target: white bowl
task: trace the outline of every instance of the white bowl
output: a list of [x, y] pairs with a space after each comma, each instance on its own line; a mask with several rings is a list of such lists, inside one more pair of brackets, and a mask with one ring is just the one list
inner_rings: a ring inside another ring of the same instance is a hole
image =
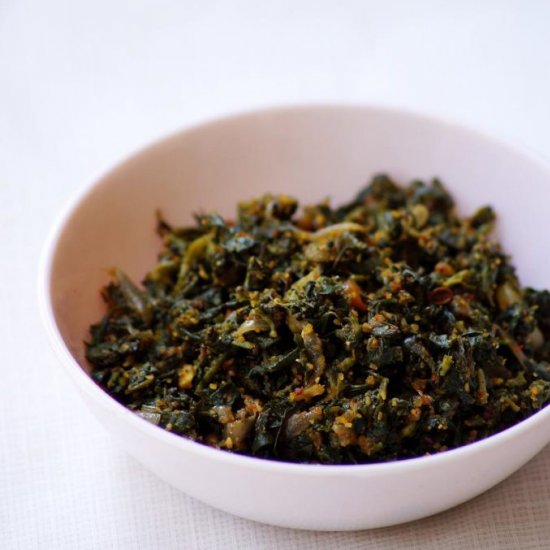
[[90, 409], [127, 451], [161, 478], [199, 500], [239, 516], [279, 526], [323, 530], [347, 530], [385, 526], [417, 519], [448, 509], [489, 489], [526, 463], [550, 441], [550, 407], [507, 430], [482, 441], [433, 456], [381, 464], [342, 466], [297, 465], [241, 456], [200, 445], [156, 427], [121, 406], [88, 377], [83, 345], [90, 324], [100, 318], [104, 309], [98, 291], [108, 280], [107, 269], [117, 265], [138, 281], [153, 266], [161, 244], [155, 234], [155, 210], [160, 208], [168, 220], [178, 225], [189, 222], [194, 211], [215, 209], [232, 216], [237, 200], [271, 191], [287, 192], [312, 203], [329, 196], [334, 204], [351, 198], [374, 173], [386, 172], [403, 183], [415, 178], [441, 177], [457, 200], [460, 210], [468, 212], [485, 203], [493, 204], [500, 218], [499, 234], [506, 250], [512, 253], [523, 284], [550, 288], [546, 254], [550, 247], [546, 208], [550, 201], [550, 170], [544, 164], [498, 141], [454, 125], [405, 112], [366, 107], [315, 106], [261, 111], [227, 118], [182, 131], [134, 155], [87, 188], [60, 219], [47, 245], [40, 275], [40, 295], [45, 325], [57, 354]]

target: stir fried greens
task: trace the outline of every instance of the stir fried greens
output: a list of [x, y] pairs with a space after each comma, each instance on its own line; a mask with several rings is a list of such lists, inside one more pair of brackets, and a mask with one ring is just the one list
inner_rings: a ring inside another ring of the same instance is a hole
[[490, 236], [496, 218], [490, 207], [481, 208], [467, 219], [456, 216], [452, 199], [438, 180], [400, 187], [386, 176], [378, 176], [350, 203], [335, 209], [326, 202], [299, 210], [295, 198], [267, 195], [239, 205], [235, 223], [216, 214], [196, 216], [196, 226], [176, 229], [160, 219], [157, 227], [164, 243], [158, 264], [146, 277], [141, 290], [120, 271], [114, 271], [113, 281], [102, 291], [108, 310], [102, 321], [92, 327], [87, 352], [94, 379], [115, 398], [148, 421], [204, 444], [238, 453], [279, 460], [330, 464], [378, 462], [436, 453], [485, 438], [528, 417], [550, 402], [550, 292], [521, 288], [507, 256]]

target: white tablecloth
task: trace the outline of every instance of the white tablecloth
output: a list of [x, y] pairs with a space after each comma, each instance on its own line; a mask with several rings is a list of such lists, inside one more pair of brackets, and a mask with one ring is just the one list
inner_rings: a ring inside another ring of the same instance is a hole
[[181, 126], [223, 113], [272, 104], [335, 101], [383, 103], [440, 114], [509, 138], [550, 157], [550, 4], [542, 1], [457, 2], [259, 1], [96, 0], [85, 2], [0, 0], [0, 241], [3, 258], [0, 279], [0, 548], [70, 549], [234, 548], [307, 550], [315, 548], [497, 549], [540, 549], [550, 547], [550, 448], [500, 486], [471, 502], [433, 518], [394, 528], [352, 533], [314, 533], [278, 529], [238, 519], [208, 507], [167, 486], [127, 456], [88, 413], [61, 372], [45, 338], [36, 305], [37, 263], [46, 232], [65, 201], [93, 176], [138, 147]]

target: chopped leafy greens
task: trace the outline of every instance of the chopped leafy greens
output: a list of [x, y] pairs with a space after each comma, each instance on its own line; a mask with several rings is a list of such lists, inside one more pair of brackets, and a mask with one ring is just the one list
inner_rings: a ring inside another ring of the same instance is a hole
[[177, 230], [161, 219], [157, 227], [164, 244], [158, 262], [139, 288], [118, 270], [102, 293], [108, 309], [102, 321], [92, 327], [86, 353], [95, 380], [113, 397], [145, 419], [168, 430], [216, 448], [276, 460], [330, 464], [379, 462], [431, 454], [474, 442], [513, 425], [544, 407], [550, 400], [550, 292], [521, 288], [508, 258], [491, 236], [496, 215], [486, 206], [465, 219], [457, 216], [450, 196], [438, 180], [401, 187], [386, 176], [377, 176], [352, 202], [334, 209], [326, 202], [299, 210], [295, 198], [268, 195], [239, 204], [235, 223], [215, 214], [197, 216], [195, 226]]

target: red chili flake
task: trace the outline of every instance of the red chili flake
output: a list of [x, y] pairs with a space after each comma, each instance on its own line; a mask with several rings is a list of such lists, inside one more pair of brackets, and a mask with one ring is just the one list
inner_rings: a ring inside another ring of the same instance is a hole
[[455, 270], [452, 265], [449, 264], [445, 262], [441, 261], [436, 264], [434, 270], [439, 274], [445, 277], [449, 277], [455, 273]]
[[357, 283], [351, 279], [348, 279], [344, 284], [344, 291], [349, 302], [352, 307], [360, 311], [367, 311], [368, 307], [362, 299], [361, 294], [361, 290]]
[[453, 292], [450, 288], [441, 286], [437, 287], [430, 292], [428, 298], [429, 302], [435, 305], [443, 305], [449, 303], [453, 298]]
[[523, 352], [524, 347], [525, 346], [517, 344], [519, 345], [514, 345], [510, 346], [510, 349], [515, 353], [519, 353]]
[[397, 280], [394, 280], [390, 282], [389, 286], [392, 292], [397, 292], [401, 290], [402, 289], [401, 284], [401, 282]]
[[234, 360], [233, 358], [225, 360], [222, 364], [222, 368], [227, 369], [233, 366], [234, 362]]

